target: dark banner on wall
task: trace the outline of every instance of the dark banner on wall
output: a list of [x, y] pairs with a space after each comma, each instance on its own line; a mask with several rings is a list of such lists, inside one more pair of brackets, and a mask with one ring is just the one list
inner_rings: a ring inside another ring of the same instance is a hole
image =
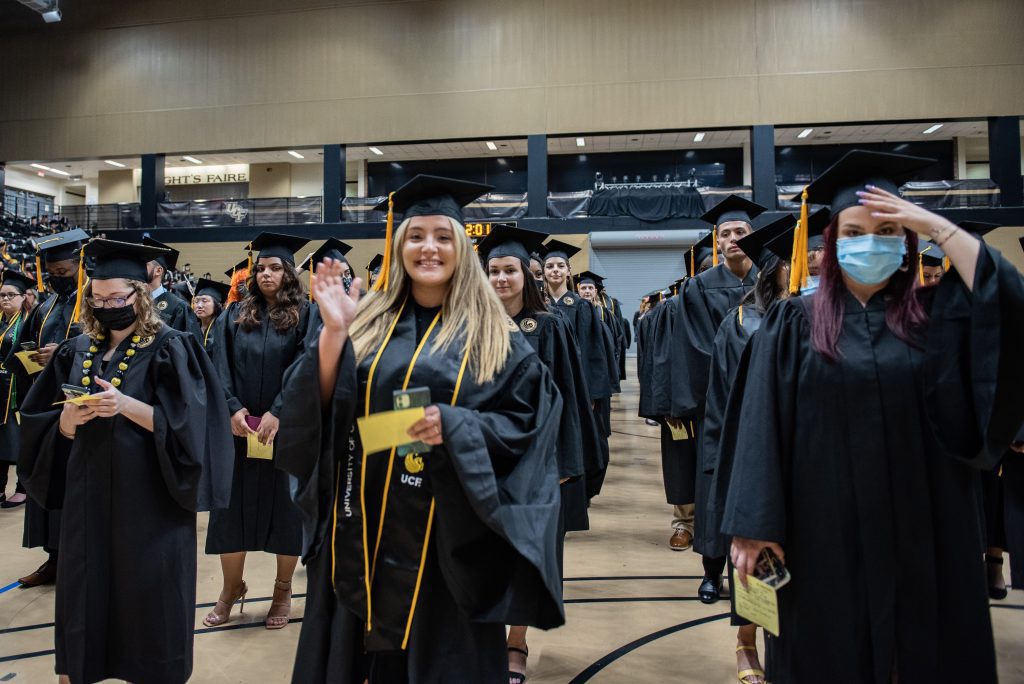
[[589, 208], [589, 216], [630, 216], [642, 221], [655, 222], [671, 218], [680, 219], [696, 218], [704, 213], [704, 203], [698, 191], [691, 187], [645, 187], [641, 185], [636, 187], [601, 188], [594, 191]]

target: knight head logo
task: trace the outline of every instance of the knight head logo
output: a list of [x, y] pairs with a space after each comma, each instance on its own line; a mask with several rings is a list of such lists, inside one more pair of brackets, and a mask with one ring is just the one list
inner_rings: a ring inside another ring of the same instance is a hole
[[405, 456], [404, 466], [408, 473], [413, 474], [417, 474], [423, 471], [424, 467], [424, 464], [422, 456], [415, 454], [409, 454]]

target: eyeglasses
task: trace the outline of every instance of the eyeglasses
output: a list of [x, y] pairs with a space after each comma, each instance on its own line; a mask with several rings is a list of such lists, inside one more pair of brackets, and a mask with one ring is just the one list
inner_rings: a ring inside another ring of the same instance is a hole
[[8, 300], [16, 298], [26, 296], [21, 293], [0, 293], [0, 300]]
[[128, 302], [135, 293], [134, 292], [122, 297], [101, 298], [89, 297], [85, 299], [91, 307], [95, 309], [112, 308], [120, 308], [126, 306]]

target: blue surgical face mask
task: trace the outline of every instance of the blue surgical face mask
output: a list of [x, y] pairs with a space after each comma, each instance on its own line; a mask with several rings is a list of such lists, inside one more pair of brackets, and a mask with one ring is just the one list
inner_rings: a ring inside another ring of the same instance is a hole
[[819, 276], [815, 276], [807, 275], [807, 284], [801, 288], [800, 293], [802, 295], [809, 295], [813, 293], [818, 289], [819, 283]]
[[839, 239], [836, 243], [838, 262], [844, 273], [859, 283], [873, 285], [885, 281], [903, 265], [906, 253], [905, 240], [903, 236], [879, 236], [872, 233], [856, 237]]

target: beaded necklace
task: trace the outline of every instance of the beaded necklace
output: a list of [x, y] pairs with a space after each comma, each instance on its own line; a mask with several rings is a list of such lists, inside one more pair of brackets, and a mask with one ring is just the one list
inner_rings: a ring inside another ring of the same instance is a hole
[[[136, 334], [131, 336], [131, 342], [123, 358], [118, 364], [117, 369], [109, 384], [115, 387], [120, 387], [131, 360], [136, 354], [136, 350], [141, 339], [140, 335]], [[98, 342], [105, 340], [106, 335], [100, 334], [91, 339], [89, 347], [82, 365], [83, 376], [80, 385], [91, 389], [92, 380], [90, 376], [92, 372], [94, 355], [100, 352]]]

